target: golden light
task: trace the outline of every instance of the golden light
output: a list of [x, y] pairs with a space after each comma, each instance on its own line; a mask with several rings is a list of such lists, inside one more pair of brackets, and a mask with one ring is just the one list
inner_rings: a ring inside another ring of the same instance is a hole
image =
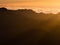
[[[58, 11], [57, 12], [60, 11], [60, 0], [30, 0], [30, 1], [29, 0], [10, 0], [10, 1], [8, 0], [5, 1], [4, 0], [0, 0], [0, 7], [7, 7], [7, 8], [11, 8], [11, 9], [17, 9], [17, 8], [29, 8], [34, 10], [37, 9], [37, 10], [40, 10], [40, 9], [43, 10], [44, 9], [44, 13], [46, 11], [46, 12], [49, 12], [50, 11], [50, 12], [53, 12], [54, 9], [54, 12]], [[47, 10], [45, 10], [46, 8]], [[50, 10], [51, 8], [52, 10]], [[48, 10], [49, 10], [49, 11]]]

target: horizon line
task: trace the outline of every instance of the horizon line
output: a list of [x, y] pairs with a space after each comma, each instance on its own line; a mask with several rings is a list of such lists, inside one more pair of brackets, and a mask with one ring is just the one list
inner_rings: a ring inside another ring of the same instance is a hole
[[46, 14], [53, 13], [51, 14], [56, 14], [60, 12], [60, 9], [59, 11], [55, 10], [56, 11], [52, 10], [53, 11], [49, 10], [46, 10], [47, 8], [45, 10], [41, 8], [34, 8], [36, 9], [30, 8], [24, 8], [18, 7], [20, 8], [16, 8], [4, 7], [0, 7], [1, 8], [5, 8], [9, 10], [13, 10], [24, 9], [30, 9], [36, 12], [37, 13], [41, 13], [41, 12]]

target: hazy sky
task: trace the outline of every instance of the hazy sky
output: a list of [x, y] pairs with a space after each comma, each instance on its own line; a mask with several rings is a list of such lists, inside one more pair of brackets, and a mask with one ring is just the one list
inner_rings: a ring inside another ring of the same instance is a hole
[[49, 8], [53, 7], [51, 8], [57, 8], [55, 7], [60, 8], [60, 0], [0, 0], [0, 6], [7, 6], [11, 7], [9, 6], [13, 7], [11, 6], [15, 7], [13, 6], [18, 7], [22, 6], [25, 7], [44, 7], [45, 9], [45, 7]]
[[26, 8], [24, 7], [31, 8], [51, 8], [55, 9], [53, 8], [59, 9], [60, 7], [60, 0], [0, 0], [0, 7], [7, 7], [16, 8], [20, 7], [21, 8]]

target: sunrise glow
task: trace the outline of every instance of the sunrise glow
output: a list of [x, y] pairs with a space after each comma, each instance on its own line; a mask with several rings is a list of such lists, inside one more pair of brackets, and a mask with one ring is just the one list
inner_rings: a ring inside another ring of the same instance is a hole
[[37, 12], [41, 12], [39, 11], [50, 13], [48, 12], [53, 13], [55, 13], [60, 12], [60, 1], [58, 0], [5, 0], [7, 1], [3, 0], [0, 0], [0, 7], [6, 7], [10, 9], [22, 9], [20, 8], [32, 9], [36, 11]]

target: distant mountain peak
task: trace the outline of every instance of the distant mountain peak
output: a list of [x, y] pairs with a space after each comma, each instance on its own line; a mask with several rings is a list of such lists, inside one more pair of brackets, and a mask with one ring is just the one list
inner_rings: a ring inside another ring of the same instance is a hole
[[2, 7], [1, 9], [0, 7], [0, 11], [6, 11], [8, 9], [4, 7]]

